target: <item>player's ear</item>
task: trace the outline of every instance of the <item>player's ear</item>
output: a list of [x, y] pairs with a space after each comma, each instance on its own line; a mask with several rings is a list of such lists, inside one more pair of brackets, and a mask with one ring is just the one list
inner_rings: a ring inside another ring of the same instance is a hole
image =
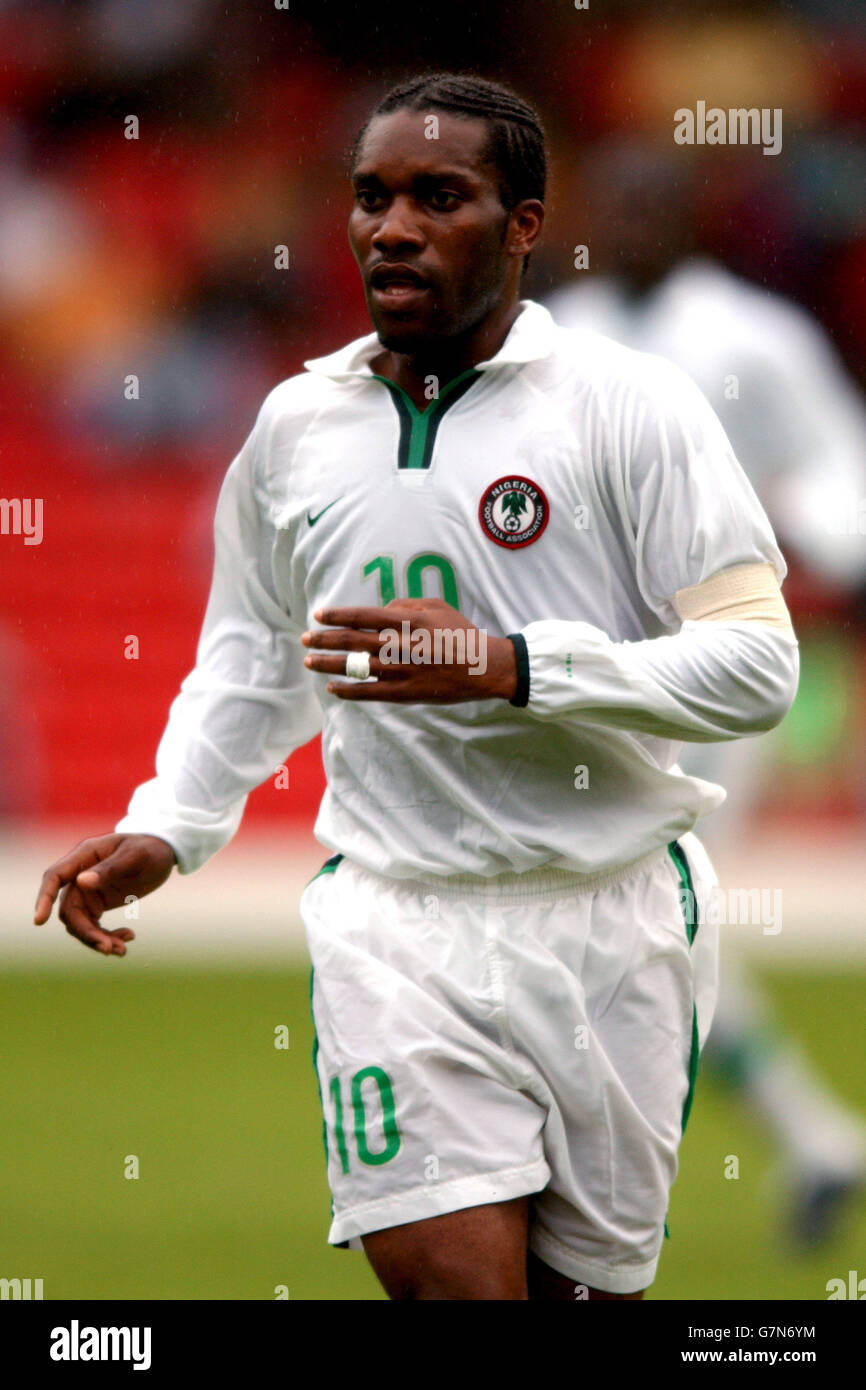
[[508, 255], [516, 257], [522, 257], [530, 253], [540, 238], [544, 222], [545, 210], [543, 202], [536, 199], [524, 199], [511, 210], [509, 217], [509, 226], [506, 241]]

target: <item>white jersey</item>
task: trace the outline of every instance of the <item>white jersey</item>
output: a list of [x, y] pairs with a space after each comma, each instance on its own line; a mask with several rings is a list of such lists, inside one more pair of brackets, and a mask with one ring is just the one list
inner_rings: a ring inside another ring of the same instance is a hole
[[708, 259], [695, 257], [678, 265], [646, 295], [632, 296], [615, 276], [593, 276], [554, 294], [548, 303], [555, 320], [566, 327], [603, 333], [632, 348], [664, 356], [684, 368], [710, 402], [771, 519], [797, 548], [803, 560], [831, 582], [854, 585], [866, 581], [866, 407], [820, 327], [798, 306], [736, 276]]
[[[487, 876], [548, 866], [590, 875], [635, 861], [686, 832], [724, 799], [722, 790], [674, 767], [682, 739], [713, 741], [762, 731], [782, 719], [797, 685], [795, 640], [762, 623], [679, 622], [673, 595], [735, 565], [770, 563], [781, 581], [786, 570], [767, 519], [707, 401], [678, 368], [599, 336], [562, 330], [542, 306], [527, 300], [498, 354], [445, 386], [424, 413], [369, 366], [382, 346], [373, 334], [315, 362], [271, 392], [246, 443], [228, 471], [217, 508], [215, 575], [194, 670], [183, 683], [158, 752], [156, 778], [138, 788], [118, 831], [159, 834], [174, 847], [182, 873], [191, 871], [229, 840], [240, 821], [246, 794], [321, 728], [327, 787], [314, 831], [321, 842], [373, 871], [397, 878], [463, 874]], [[422, 594], [444, 598], [491, 636], [518, 634], [519, 690], [514, 702], [489, 699], [444, 706], [345, 702], [326, 692], [327, 677], [304, 668], [300, 636], [319, 607], [366, 605]]]

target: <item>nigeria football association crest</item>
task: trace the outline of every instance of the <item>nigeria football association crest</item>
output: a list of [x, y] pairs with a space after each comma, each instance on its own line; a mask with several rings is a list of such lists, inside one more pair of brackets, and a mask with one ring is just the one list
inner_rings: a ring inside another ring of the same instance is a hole
[[524, 476], [501, 477], [484, 492], [479, 507], [479, 519], [486, 534], [496, 543], [507, 548], [517, 548], [530, 544], [539, 538], [546, 526], [549, 518], [549, 506], [545, 495], [537, 485]]

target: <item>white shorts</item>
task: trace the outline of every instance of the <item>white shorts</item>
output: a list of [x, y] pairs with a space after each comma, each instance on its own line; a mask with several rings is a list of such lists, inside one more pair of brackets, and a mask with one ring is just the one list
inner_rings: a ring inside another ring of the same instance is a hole
[[[337, 855], [307, 886], [300, 901], [313, 966], [312, 1001], [333, 1213], [329, 1242], [358, 1248], [358, 1236], [457, 1210], [533, 1194], [529, 1247], [551, 1268], [581, 1284], [615, 1293], [636, 1293], [654, 1280], [684, 1121], [690, 1104], [698, 1053], [709, 1029], [715, 1001], [717, 938], [704, 910], [716, 879], [705, 850], [693, 834], [616, 873], [587, 880], [562, 870], [410, 881], [382, 878]], [[698, 910], [688, 913], [689, 874]]]

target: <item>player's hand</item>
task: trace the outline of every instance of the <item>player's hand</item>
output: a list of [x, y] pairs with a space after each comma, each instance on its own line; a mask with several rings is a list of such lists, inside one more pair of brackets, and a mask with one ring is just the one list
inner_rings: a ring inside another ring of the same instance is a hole
[[152, 892], [166, 880], [176, 862], [174, 851], [167, 842], [155, 836], [112, 833], [83, 841], [43, 873], [33, 921], [39, 926], [47, 921], [60, 889], [59, 916], [68, 932], [90, 948], [107, 955], [126, 955], [126, 943], [134, 939], [134, 932], [126, 927], [109, 930], [99, 925], [102, 912], [124, 904], [130, 897], [139, 898]]
[[345, 676], [346, 655], [352, 651], [370, 654], [370, 681], [329, 681], [327, 690], [345, 700], [409, 703], [453, 703], [494, 698], [511, 699], [518, 688], [515, 646], [507, 637], [490, 637], [442, 599], [394, 599], [384, 607], [349, 607], [317, 610], [313, 617], [326, 627], [302, 634], [302, 644], [313, 649], [304, 661], [311, 670], [334, 676]]

